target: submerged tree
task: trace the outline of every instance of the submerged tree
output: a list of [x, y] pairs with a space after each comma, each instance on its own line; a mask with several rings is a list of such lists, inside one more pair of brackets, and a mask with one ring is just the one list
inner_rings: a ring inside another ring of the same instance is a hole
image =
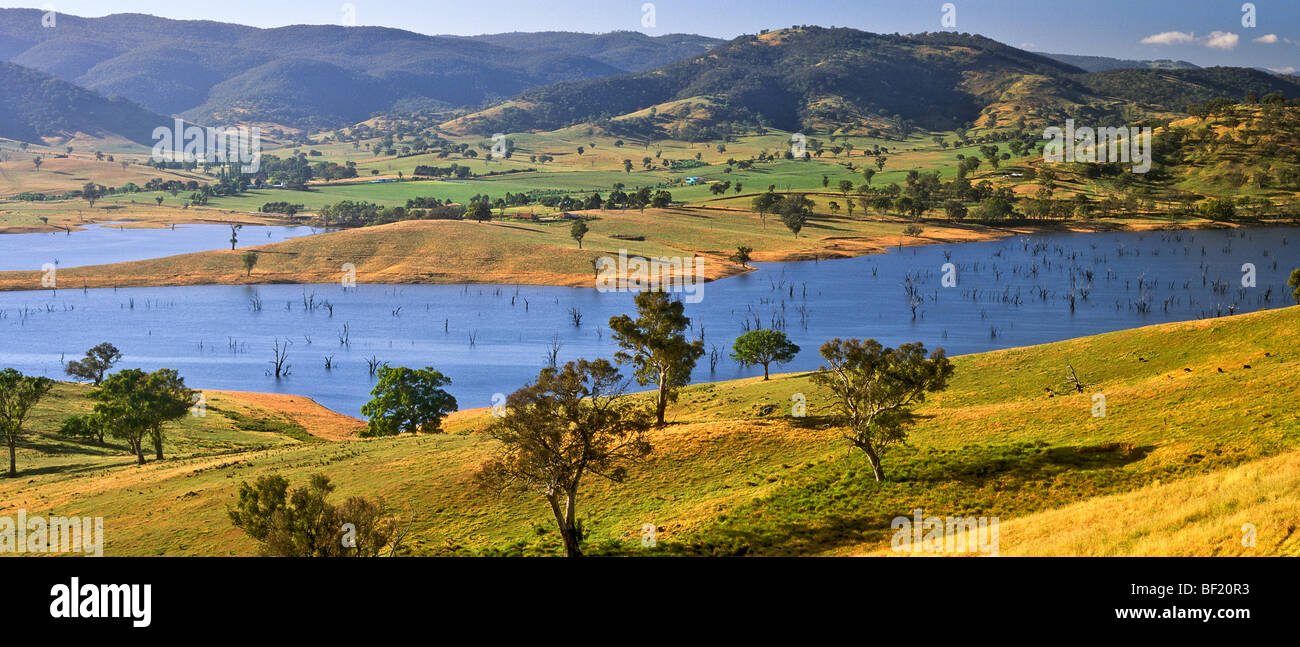
[[628, 466], [648, 455], [652, 448], [644, 436], [651, 426], [650, 414], [632, 404], [625, 395], [627, 383], [615, 366], [606, 360], [568, 362], [561, 368], [543, 368], [536, 382], [508, 396], [504, 415], [494, 420], [487, 433], [502, 444], [497, 455], [483, 466], [477, 478], [486, 486], [501, 487], [513, 486], [541, 494], [547, 500], [569, 557], [580, 557], [582, 538], [577, 516], [577, 500], [581, 483], [588, 473], [616, 482], [624, 481]]
[[903, 344], [896, 349], [882, 347], [876, 340], [834, 339], [822, 345], [820, 352], [828, 364], [812, 377], [813, 383], [826, 388], [832, 393], [833, 408], [848, 440], [867, 455], [877, 481], [885, 480], [879, 453], [886, 447], [905, 440], [908, 427], [918, 420], [913, 408], [924, 402], [927, 393], [943, 390], [954, 369], [941, 348], [927, 356], [922, 343]]

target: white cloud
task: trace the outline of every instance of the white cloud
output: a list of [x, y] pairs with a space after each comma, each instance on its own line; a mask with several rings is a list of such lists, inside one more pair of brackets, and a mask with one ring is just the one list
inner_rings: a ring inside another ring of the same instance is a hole
[[1195, 37], [1193, 33], [1173, 31], [1169, 31], [1151, 35], [1141, 39], [1140, 44], [1147, 44], [1168, 45], [1195, 41]]
[[1237, 47], [1239, 40], [1239, 35], [1231, 32], [1214, 31], [1210, 33], [1205, 42], [1205, 46], [1218, 49], [1231, 50]]
[[1273, 44], [1279, 42], [1279, 37], [1275, 34], [1266, 34], [1266, 35], [1253, 39], [1253, 42], [1257, 43], [1268, 44]]
[[1281, 74], [1294, 74], [1297, 68], [1290, 66], [1279, 68], [1268, 68], [1272, 71]]

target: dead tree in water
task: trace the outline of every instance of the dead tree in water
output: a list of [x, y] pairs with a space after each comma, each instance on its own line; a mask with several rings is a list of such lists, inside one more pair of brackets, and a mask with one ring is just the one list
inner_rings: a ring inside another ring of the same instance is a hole
[[276, 379], [283, 377], [287, 377], [290, 373], [290, 366], [287, 362], [288, 352], [288, 347], [292, 342], [287, 339], [284, 345], [279, 344], [278, 338], [274, 341], [273, 352], [273, 359], [269, 363], [273, 363], [273, 374]]

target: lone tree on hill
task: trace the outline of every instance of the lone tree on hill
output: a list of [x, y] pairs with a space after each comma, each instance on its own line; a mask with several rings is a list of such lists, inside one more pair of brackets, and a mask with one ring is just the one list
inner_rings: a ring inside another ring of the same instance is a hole
[[491, 220], [492, 214], [490, 205], [485, 200], [479, 200], [472, 203], [467, 213], [468, 218], [480, 223]]
[[83, 359], [68, 362], [65, 368], [65, 373], [72, 377], [92, 382], [97, 387], [103, 382], [105, 375], [123, 355], [112, 343], [105, 342], [97, 345], [87, 351]]
[[8, 477], [17, 478], [16, 461], [16, 444], [25, 432], [24, 426], [25, 420], [32, 407], [52, 389], [54, 381], [42, 376], [26, 376], [11, 367], [0, 371], [0, 432], [9, 448], [9, 466]]
[[625, 396], [627, 382], [612, 363], [601, 359], [572, 361], [561, 368], [543, 368], [536, 382], [508, 396], [504, 416], [494, 420], [486, 433], [502, 444], [495, 457], [482, 466], [477, 478], [482, 485], [494, 487], [517, 487], [541, 494], [549, 504], [568, 557], [581, 557], [582, 532], [577, 519], [577, 501], [581, 482], [588, 473], [616, 482], [624, 481], [629, 466], [648, 455], [652, 448], [644, 436], [651, 426], [650, 414], [631, 404]]
[[586, 223], [581, 220], [577, 220], [573, 224], [570, 230], [571, 237], [577, 241], [580, 249], [582, 249], [582, 242], [589, 229]]
[[361, 412], [369, 418], [369, 425], [358, 434], [363, 437], [390, 436], [406, 433], [440, 433], [442, 418], [459, 408], [456, 399], [441, 387], [451, 384], [451, 380], [430, 366], [420, 369], [384, 366], [378, 369], [378, 382], [372, 392], [372, 400], [363, 406]]
[[751, 259], [752, 248], [743, 245], [737, 247], [736, 252], [730, 256], [730, 260], [740, 264], [747, 269], [748, 263]]
[[769, 380], [769, 365], [773, 363], [781, 364], [792, 361], [800, 351], [800, 347], [790, 342], [784, 332], [768, 329], [760, 329], [747, 332], [734, 341], [731, 357], [745, 366], [762, 365], [764, 370], [764, 381]]
[[246, 277], [251, 276], [251, 272], [257, 263], [258, 259], [258, 255], [255, 252], [249, 251], [243, 254], [241, 258], [242, 264], [246, 272]]
[[774, 210], [778, 213], [783, 224], [797, 237], [806, 224], [812, 212], [813, 202], [803, 195], [790, 195], [782, 199], [774, 206]]
[[877, 481], [885, 480], [879, 453], [886, 447], [905, 440], [908, 427], [918, 419], [912, 408], [924, 402], [927, 393], [945, 389], [954, 368], [941, 349], [937, 349], [927, 358], [922, 343], [903, 344], [896, 349], [882, 347], [876, 340], [834, 339], [821, 346], [820, 353], [828, 364], [811, 378], [814, 383], [831, 391], [834, 410], [848, 440], [866, 454]]
[[638, 315], [635, 320], [625, 314], [613, 317], [608, 321], [615, 341], [621, 349], [614, 357], [620, 363], [632, 363], [635, 368], [634, 378], [643, 386], [653, 382], [658, 385], [656, 420], [658, 425], [664, 425], [667, 404], [677, 399], [678, 389], [688, 383], [696, 362], [705, 353], [702, 341], [688, 341], [684, 334], [690, 325], [690, 319], [684, 315], [684, 303], [670, 299], [664, 291], [643, 291], [634, 298]]

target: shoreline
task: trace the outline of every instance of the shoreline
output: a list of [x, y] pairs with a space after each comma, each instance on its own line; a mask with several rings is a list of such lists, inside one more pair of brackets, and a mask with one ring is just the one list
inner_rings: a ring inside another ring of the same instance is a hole
[[[281, 242], [229, 250], [213, 250], [110, 264], [60, 268], [58, 290], [162, 287], [333, 284], [340, 279], [338, 268], [351, 256], [362, 257], [370, 264], [355, 267], [356, 284], [397, 285], [525, 285], [563, 287], [592, 287], [592, 270], [575, 271], [579, 266], [591, 267], [591, 252], [618, 255], [619, 249], [597, 249], [594, 243], [583, 250], [560, 248], [551, 240], [518, 249], [513, 267], [496, 247], [505, 244], [491, 239], [485, 244], [496, 258], [465, 258], [478, 250], [469, 250], [446, 263], [426, 266], [431, 250], [416, 247], [403, 256], [397, 246], [414, 246], [413, 237], [426, 236], [429, 245], [441, 245], [458, 232], [443, 232], [442, 228], [453, 228], [480, 236], [485, 230], [506, 239], [512, 229], [530, 230], [510, 221], [494, 221], [488, 225], [451, 221], [412, 220], [301, 237]], [[816, 247], [752, 250], [750, 262], [763, 263], [803, 262], [860, 257], [912, 246], [994, 241], [1016, 236], [1058, 233], [1088, 233], [1203, 230], [1296, 225], [1293, 221], [1221, 223], [1204, 220], [1172, 221], [1143, 219], [1128, 221], [1025, 221], [1002, 225], [932, 219], [916, 222], [925, 229], [917, 237], [899, 234], [804, 236]], [[707, 283], [757, 270], [730, 261], [728, 251], [688, 248], [679, 250], [704, 260], [703, 280]], [[40, 271], [0, 271], [0, 291], [46, 291]], [[308, 267], [255, 269], [250, 276], [239, 269], [240, 257], [250, 251], [262, 257]], [[341, 236], [340, 242], [350, 243], [358, 252], [320, 248], [322, 236]], [[536, 265], [565, 255], [568, 267], [549, 271]], [[876, 220], [863, 223], [886, 226], [914, 223], [906, 220]], [[627, 248], [629, 255], [666, 256], [673, 255]], [[644, 240], [633, 244], [611, 239], [602, 243], [644, 247]], [[371, 238], [392, 233], [397, 241], [375, 241]], [[574, 262], [574, 252], [584, 252], [585, 262]], [[533, 252], [536, 262], [528, 263], [527, 252]], [[479, 267], [495, 261], [496, 269]], [[152, 223], [144, 220], [135, 226], [147, 227]], [[197, 220], [192, 224], [213, 224]], [[677, 211], [697, 212], [698, 208]]]

